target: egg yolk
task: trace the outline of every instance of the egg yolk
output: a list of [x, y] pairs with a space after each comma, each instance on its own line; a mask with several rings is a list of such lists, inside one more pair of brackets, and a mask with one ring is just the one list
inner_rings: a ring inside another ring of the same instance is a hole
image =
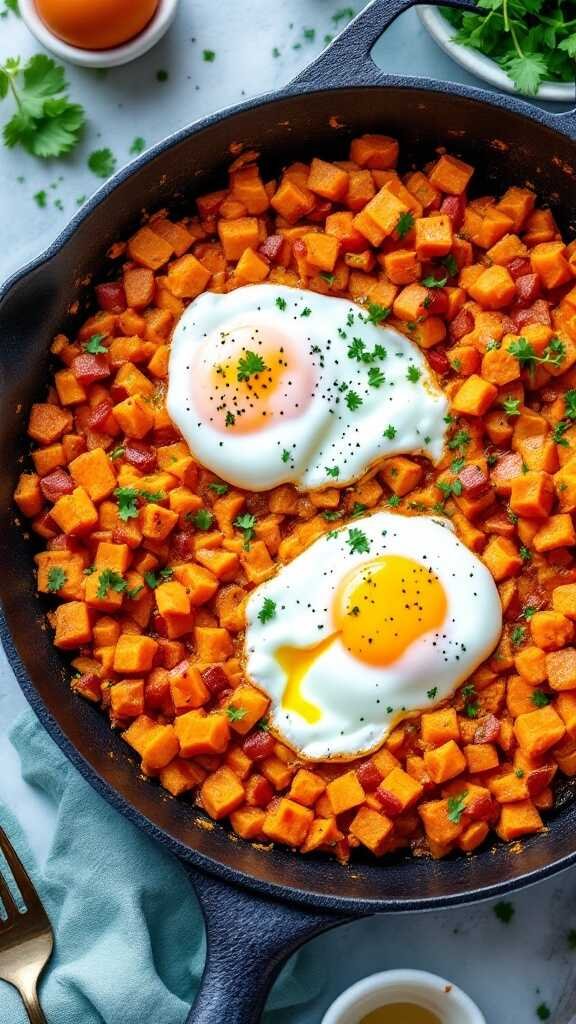
[[302, 686], [313, 664], [328, 648], [339, 640], [352, 656], [362, 663], [377, 667], [388, 666], [401, 658], [411, 644], [424, 635], [441, 627], [447, 612], [446, 594], [438, 578], [430, 568], [410, 558], [396, 555], [384, 555], [356, 567], [343, 579], [335, 596], [333, 611], [336, 632], [310, 648], [281, 647], [275, 655], [286, 676], [286, 683], [282, 699], [283, 710], [297, 712], [309, 725], [319, 722], [322, 710], [303, 696]]
[[54, 34], [70, 45], [85, 49], [98, 50], [116, 47], [130, 40], [143, 30], [156, 12], [160, 0], [96, 0], [36, 0], [36, 8], [41, 19]]
[[199, 416], [216, 428], [231, 434], [255, 433], [278, 422], [299, 416], [311, 401], [314, 383], [313, 371], [291, 339], [272, 326], [239, 325], [228, 331], [221, 330], [201, 350], [211, 352], [209, 361], [202, 354], [192, 367], [192, 394]]

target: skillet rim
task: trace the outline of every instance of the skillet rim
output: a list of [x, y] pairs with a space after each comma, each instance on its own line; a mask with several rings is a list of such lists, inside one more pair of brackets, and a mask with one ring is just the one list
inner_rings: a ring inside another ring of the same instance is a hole
[[[226, 882], [279, 901], [341, 913], [407, 912], [448, 908], [487, 899], [533, 885], [576, 864], [576, 847], [566, 855], [501, 882], [472, 886], [461, 892], [429, 896], [419, 899], [372, 898], [363, 896], [339, 896], [269, 881], [228, 865], [187, 845], [165, 831], [141, 811], [95, 768], [67, 736], [44, 702], [22, 662], [9, 629], [3, 601], [0, 605], [0, 637], [10, 665], [25, 696], [44, 728], [80, 773], [108, 803], [184, 862]], [[11, 275], [0, 288], [0, 306], [15, 286], [56, 257], [72, 239], [83, 222], [97, 210], [118, 187], [158, 157], [201, 131], [238, 114], [301, 96], [324, 93], [336, 95], [340, 92], [397, 89], [447, 95], [492, 108], [495, 114], [500, 109], [547, 128], [565, 141], [571, 141], [570, 128], [574, 126], [574, 112], [559, 115], [535, 108], [519, 98], [498, 96], [480, 88], [426, 79], [400, 76], [387, 76], [384, 82], [357, 82], [332, 86], [298, 79], [278, 92], [268, 92], [215, 112], [171, 134], [124, 167], [100, 187], [45, 250]], [[475, 856], [489, 857], [490, 848]], [[308, 861], [310, 865], [322, 866], [323, 862]], [[295, 854], [281, 851], [291, 859]]]

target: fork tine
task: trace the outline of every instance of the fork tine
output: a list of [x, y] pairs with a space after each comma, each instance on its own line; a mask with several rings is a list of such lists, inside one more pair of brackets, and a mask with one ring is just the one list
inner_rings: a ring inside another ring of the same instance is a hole
[[0, 826], [0, 848], [5, 857], [8, 864], [25, 903], [28, 909], [34, 907], [41, 906], [39, 898], [33, 885], [24, 867], [20, 861], [3, 829]]
[[[13, 896], [8, 884], [0, 870], [0, 897], [5, 909], [8, 921], [14, 918], [19, 912]], [[0, 920], [0, 928], [4, 922]]]

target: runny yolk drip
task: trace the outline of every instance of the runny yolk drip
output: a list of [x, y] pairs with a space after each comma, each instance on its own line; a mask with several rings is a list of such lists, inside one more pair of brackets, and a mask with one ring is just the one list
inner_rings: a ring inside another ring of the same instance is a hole
[[212, 336], [202, 352], [210, 354], [193, 367], [192, 391], [197, 408], [202, 418], [228, 434], [239, 434], [261, 431], [272, 424], [300, 415], [311, 400], [314, 382], [312, 368], [291, 339], [272, 325], [263, 324], [259, 326], [240, 325]]
[[335, 632], [312, 647], [302, 648], [287, 646], [277, 649], [276, 660], [287, 676], [282, 701], [283, 710], [295, 712], [312, 726], [322, 718], [322, 710], [303, 695], [302, 686], [310, 670], [318, 658], [339, 639], [348, 652], [359, 661], [370, 666], [385, 667], [397, 661], [414, 642], [424, 635], [441, 627], [448, 611], [445, 592], [438, 578], [430, 568], [410, 558], [396, 555], [385, 555], [357, 566], [344, 578], [335, 596], [334, 609]]
[[335, 608], [335, 619], [344, 647], [356, 658], [363, 663], [376, 666], [387, 666], [399, 659], [410, 645], [423, 635], [440, 627], [446, 617], [447, 603], [444, 589], [438, 578], [430, 568], [410, 558], [397, 555], [384, 555], [352, 570], [344, 580], [336, 597]]

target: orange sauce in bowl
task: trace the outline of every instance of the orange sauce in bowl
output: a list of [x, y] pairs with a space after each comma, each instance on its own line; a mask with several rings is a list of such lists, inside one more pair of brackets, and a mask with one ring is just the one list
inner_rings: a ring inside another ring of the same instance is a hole
[[89, 50], [101, 50], [116, 47], [132, 39], [144, 29], [157, 11], [159, 0], [36, 0], [37, 12], [48, 29], [65, 42], [73, 46]]
[[401, 1002], [384, 1006], [371, 1012], [361, 1020], [359, 1024], [442, 1024], [441, 1020], [436, 1014], [425, 1008], [412, 1003]]

